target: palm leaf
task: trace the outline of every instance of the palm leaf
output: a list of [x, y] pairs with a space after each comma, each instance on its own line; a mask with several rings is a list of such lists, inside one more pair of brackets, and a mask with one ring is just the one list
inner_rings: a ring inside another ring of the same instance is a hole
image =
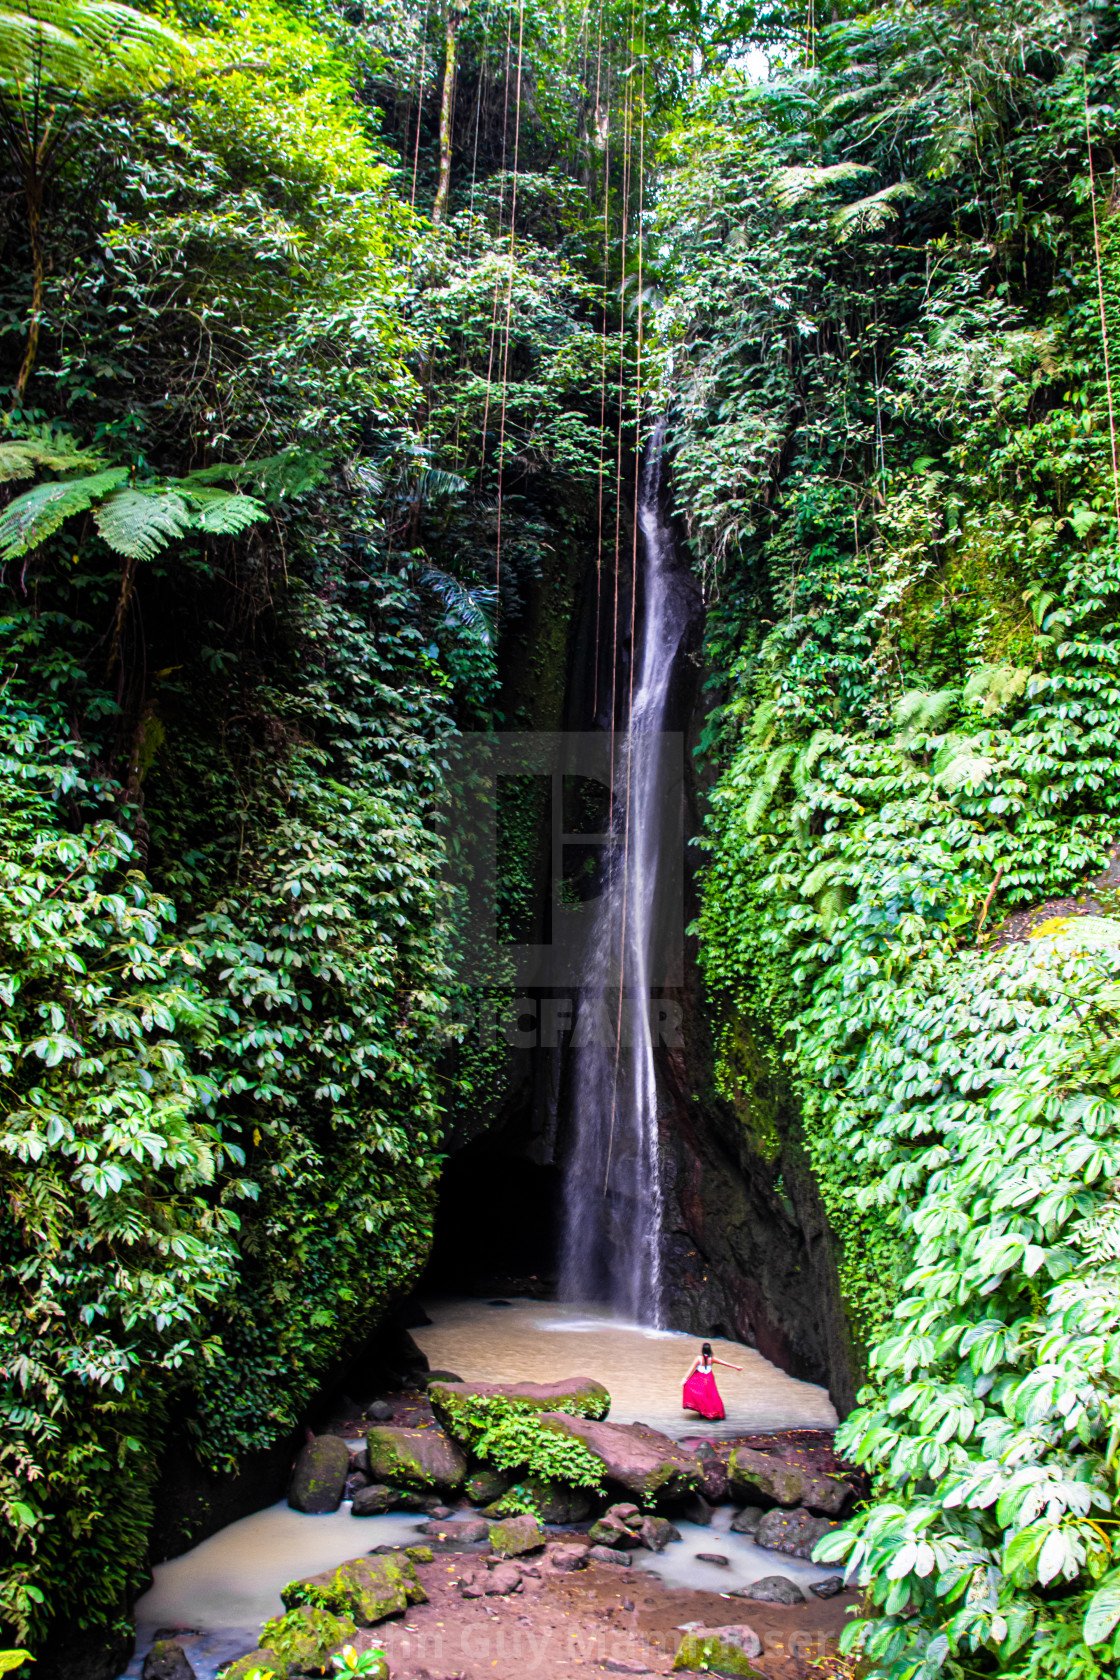
[[471, 590], [459, 580], [434, 566], [426, 565], [420, 571], [421, 580], [443, 601], [448, 622], [489, 649], [493, 634], [489, 616], [496, 598], [496, 591], [490, 587], [481, 587]]
[[917, 188], [909, 181], [900, 181], [834, 212], [831, 223], [838, 233], [839, 243], [844, 243], [853, 238], [878, 231], [899, 214], [899, 200], [917, 196]]
[[874, 172], [870, 166], [849, 162], [820, 167], [810, 165], [785, 167], [775, 172], [770, 181], [771, 191], [780, 208], [790, 209], [822, 187], [860, 175]]
[[73, 514], [85, 511], [97, 500], [125, 481], [129, 475], [128, 467], [115, 467], [82, 479], [40, 484], [16, 498], [0, 513], [0, 559], [7, 560], [18, 558], [53, 534]]

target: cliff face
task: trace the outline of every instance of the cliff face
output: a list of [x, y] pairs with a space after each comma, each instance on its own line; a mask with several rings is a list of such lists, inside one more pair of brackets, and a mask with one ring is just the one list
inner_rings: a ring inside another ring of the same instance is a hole
[[[826, 1385], [841, 1415], [853, 1405], [859, 1376], [839, 1290], [832, 1234], [800, 1140], [797, 1110], [772, 1070], [773, 1059], [744, 1018], [715, 1023], [689, 939], [682, 987], [668, 996], [680, 1008], [680, 1044], [658, 1050], [665, 1220], [663, 1260], [666, 1316], [671, 1326], [699, 1334], [725, 1333], [752, 1345], [790, 1374]], [[554, 1280], [562, 1165], [571, 1134], [570, 1063], [539, 1027], [551, 1005], [530, 991], [526, 1005], [539, 1024], [505, 1055], [501, 1094], [490, 1113], [462, 1130], [446, 1166], [431, 1281], [440, 1287], [548, 1289]], [[517, 728], [586, 730], [600, 725], [612, 667], [606, 636], [594, 633], [604, 585], [591, 560], [573, 551], [557, 557], [503, 641], [505, 714]], [[694, 647], [681, 665], [675, 699], [675, 723], [690, 744], [697, 736], [705, 702], [700, 651]], [[723, 1026], [733, 1047], [734, 1087], [721, 1095], [714, 1082], [714, 1032]], [[700, 794], [694, 756], [688, 752], [688, 840], [699, 830]], [[688, 846], [685, 922], [695, 914], [697, 849]], [[550, 889], [544, 853], [532, 865], [538, 903]], [[629, 670], [630, 649], [624, 635], [612, 673], [620, 688]], [[618, 622], [629, 623], [629, 601], [623, 602]], [[475, 1276], [463, 1278], [464, 1255]]]

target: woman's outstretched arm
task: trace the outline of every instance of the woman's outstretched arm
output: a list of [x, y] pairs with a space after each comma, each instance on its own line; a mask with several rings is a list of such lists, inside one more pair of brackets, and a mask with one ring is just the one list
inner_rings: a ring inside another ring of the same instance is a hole
[[744, 1368], [740, 1365], [736, 1365], [718, 1358], [714, 1358], [712, 1363], [721, 1365], [727, 1368], [741, 1372]]

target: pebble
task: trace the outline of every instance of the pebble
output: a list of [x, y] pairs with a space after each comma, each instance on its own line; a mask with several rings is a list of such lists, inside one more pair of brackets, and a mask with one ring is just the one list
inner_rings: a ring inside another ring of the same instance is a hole
[[652, 1671], [641, 1662], [618, 1658], [608, 1657], [602, 1666], [608, 1672], [633, 1675], [649, 1675]]
[[826, 1599], [837, 1595], [843, 1590], [844, 1584], [843, 1576], [834, 1575], [817, 1582], [810, 1583], [810, 1591], [819, 1598]]
[[702, 1561], [723, 1567], [728, 1567], [730, 1562], [729, 1557], [723, 1554], [709, 1553], [696, 1553], [697, 1561]]

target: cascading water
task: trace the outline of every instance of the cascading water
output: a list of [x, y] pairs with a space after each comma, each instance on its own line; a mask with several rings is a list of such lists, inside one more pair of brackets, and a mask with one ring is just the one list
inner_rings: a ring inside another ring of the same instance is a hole
[[622, 1317], [660, 1327], [662, 1199], [659, 1163], [656, 1065], [650, 1019], [653, 989], [665, 984], [665, 932], [673, 917], [665, 902], [665, 845], [680, 845], [680, 830], [665, 814], [681, 808], [681, 754], [669, 746], [674, 675], [700, 608], [692, 573], [680, 562], [662, 506], [664, 483], [664, 427], [658, 426], [646, 447], [639, 484], [640, 578], [633, 580], [641, 601], [627, 731], [615, 736], [611, 838], [604, 882], [581, 984], [572, 1050], [572, 1132], [564, 1180], [561, 1295], [572, 1301], [608, 1301]]

